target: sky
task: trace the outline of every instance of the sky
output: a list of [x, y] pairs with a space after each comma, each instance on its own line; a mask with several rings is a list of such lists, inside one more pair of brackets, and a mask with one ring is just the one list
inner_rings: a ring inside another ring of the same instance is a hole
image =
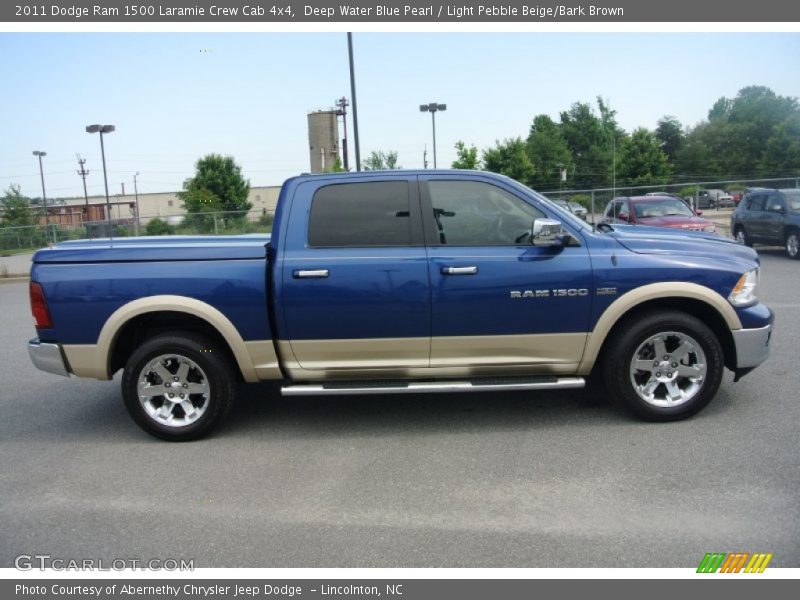
[[[350, 96], [346, 33], [0, 33], [0, 191], [18, 183], [26, 196], [41, 196], [38, 166], [32, 150], [43, 150], [47, 197], [82, 197], [76, 152], [87, 160], [89, 195], [104, 193], [98, 136], [84, 133], [88, 123], [114, 124], [117, 130], [105, 138], [110, 193], [132, 192], [135, 171], [141, 193], [179, 190], [199, 157], [212, 152], [234, 156], [252, 186], [277, 185], [290, 176], [309, 170], [307, 117], [309, 110], [330, 107], [340, 96]], [[674, 115], [686, 126], [703, 120], [714, 102], [722, 96], [732, 97], [745, 85], [766, 85], [780, 95], [800, 97], [800, 33], [355, 33], [354, 43], [361, 157], [373, 150], [396, 150], [404, 168], [422, 168], [425, 145], [432, 163], [431, 116], [418, 112], [421, 103], [447, 103], [447, 111], [436, 114], [438, 167], [448, 167], [455, 157], [454, 145], [459, 139], [484, 149], [507, 137], [526, 137], [533, 117], [544, 112], [555, 119], [574, 102], [592, 102], [601, 95], [616, 112], [619, 124], [628, 131], [641, 127], [653, 129], [661, 116]], [[351, 166], [356, 152], [350, 143]]]

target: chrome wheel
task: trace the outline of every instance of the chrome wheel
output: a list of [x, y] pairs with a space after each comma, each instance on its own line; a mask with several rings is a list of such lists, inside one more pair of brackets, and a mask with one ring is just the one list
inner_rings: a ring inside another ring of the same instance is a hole
[[746, 236], [744, 229], [741, 228], [736, 231], [735, 238], [735, 240], [738, 244], [745, 245], [747, 241]]
[[140, 372], [137, 381], [137, 395], [142, 406], [149, 417], [157, 423], [171, 427], [182, 427], [192, 424], [204, 414], [209, 404], [210, 396], [210, 388], [207, 376], [199, 365], [187, 357], [175, 354], [165, 354], [156, 357], [149, 361]]
[[800, 253], [800, 240], [797, 233], [792, 233], [787, 237], [786, 246], [786, 250], [789, 257], [793, 258], [797, 258]]
[[680, 406], [692, 400], [700, 391], [707, 375], [707, 364], [706, 357], [699, 343], [690, 336], [681, 332], [669, 331], [653, 335], [640, 344], [634, 353], [630, 365], [630, 380], [637, 395], [648, 404], [661, 408]]

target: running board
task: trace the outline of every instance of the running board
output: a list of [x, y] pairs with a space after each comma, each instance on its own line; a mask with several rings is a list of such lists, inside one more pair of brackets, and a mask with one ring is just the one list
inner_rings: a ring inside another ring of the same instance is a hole
[[458, 381], [433, 381], [425, 382], [403, 381], [374, 381], [332, 382], [321, 384], [299, 384], [282, 387], [281, 392], [283, 396], [349, 395], [407, 394], [414, 393], [479, 392], [526, 390], [578, 389], [585, 387], [585, 380], [581, 377], [558, 378], [554, 377], [526, 378], [493, 378]]

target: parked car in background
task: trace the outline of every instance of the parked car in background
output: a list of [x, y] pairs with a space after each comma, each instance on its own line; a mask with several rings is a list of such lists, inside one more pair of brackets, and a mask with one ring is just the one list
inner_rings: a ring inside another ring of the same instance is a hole
[[758, 188], [746, 194], [731, 217], [731, 231], [734, 237], [740, 243], [751, 247], [755, 243], [784, 246], [789, 257], [795, 259], [800, 259], [800, 189], [792, 189], [782, 190]]
[[644, 225], [710, 233], [716, 233], [716, 225], [710, 220], [701, 218], [700, 213], [694, 211], [682, 200], [667, 196], [639, 196], [637, 197], [621, 197], [611, 200], [606, 207], [601, 222], [610, 223], [624, 223]]
[[569, 201], [568, 204], [571, 210], [574, 214], [580, 218], [585, 221], [587, 220], [588, 210], [578, 202]]

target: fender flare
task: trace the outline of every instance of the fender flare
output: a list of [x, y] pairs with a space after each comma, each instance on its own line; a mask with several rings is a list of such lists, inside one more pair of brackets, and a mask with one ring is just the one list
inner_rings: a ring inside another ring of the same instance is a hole
[[715, 310], [723, 319], [731, 331], [742, 328], [741, 320], [732, 306], [718, 293], [712, 289], [698, 284], [686, 282], [659, 282], [635, 288], [622, 295], [606, 308], [598, 320], [588, 337], [582, 360], [579, 366], [579, 374], [588, 375], [591, 371], [607, 336], [620, 319], [631, 310], [640, 305], [651, 300], [677, 298], [687, 298], [701, 301]]
[[[75, 375], [94, 377], [98, 379], [110, 379], [109, 369], [110, 353], [116, 342], [120, 331], [131, 319], [144, 314], [159, 312], [176, 312], [192, 315], [205, 321], [219, 333], [228, 345], [236, 361], [238, 367], [245, 381], [250, 382], [259, 381], [259, 377], [247, 344], [243, 339], [234, 325], [224, 314], [214, 307], [198, 299], [175, 295], [157, 295], [133, 300], [120, 307], [109, 316], [100, 332], [96, 345], [86, 346], [65, 346], [64, 350]], [[260, 352], [267, 346], [265, 342], [249, 342], [257, 345]]]

